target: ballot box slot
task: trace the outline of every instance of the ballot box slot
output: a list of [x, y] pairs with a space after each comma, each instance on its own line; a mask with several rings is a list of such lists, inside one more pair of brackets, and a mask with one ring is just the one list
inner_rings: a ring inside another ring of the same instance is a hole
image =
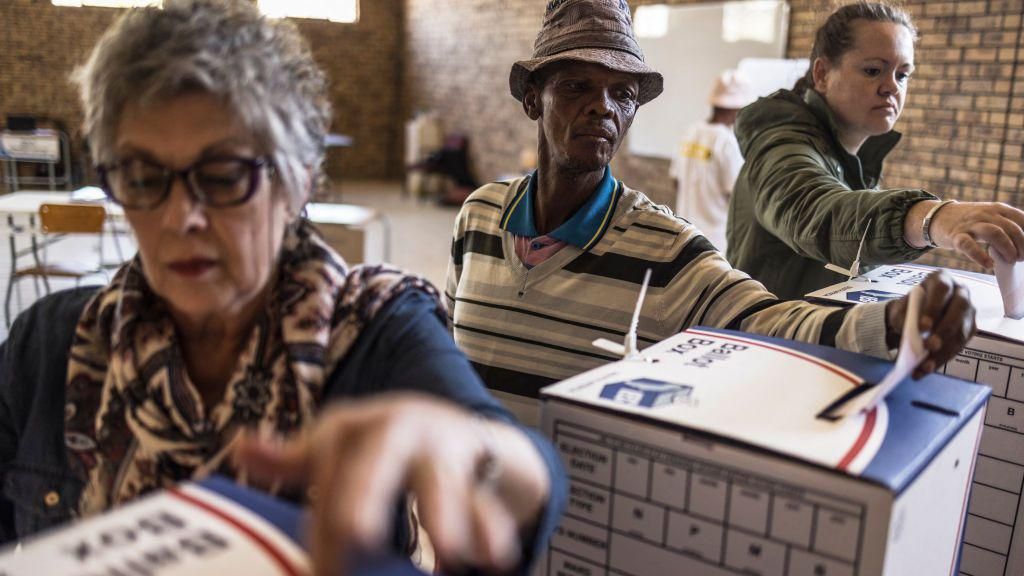
[[910, 404], [915, 407], [936, 412], [948, 416], [956, 418], [961, 416], [960, 412], [952, 409], [920, 400], [914, 400]]

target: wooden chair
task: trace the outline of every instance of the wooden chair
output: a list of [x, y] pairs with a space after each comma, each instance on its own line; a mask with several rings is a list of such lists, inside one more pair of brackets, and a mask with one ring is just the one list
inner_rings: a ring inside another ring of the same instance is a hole
[[[73, 279], [77, 287], [83, 278], [96, 274], [107, 274], [103, 264], [103, 236], [106, 213], [104, 206], [87, 204], [44, 204], [39, 207], [38, 218], [40, 233], [32, 233], [30, 240], [33, 265], [23, 268], [15, 268], [16, 252], [14, 248], [14, 237], [11, 238], [12, 272], [5, 299], [5, 320], [9, 327], [11, 322], [10, 305], [12, 296], [17, 284], [21, 279], [30, 278], [42, 280], [46, 293], [51, 293], [49, 278]], [[96, 235], [99, 240], [99, 260], [94, 263], [79, 261], [65, 261], [49, 262], [47, 247], [62, 236], [68, 234]]]

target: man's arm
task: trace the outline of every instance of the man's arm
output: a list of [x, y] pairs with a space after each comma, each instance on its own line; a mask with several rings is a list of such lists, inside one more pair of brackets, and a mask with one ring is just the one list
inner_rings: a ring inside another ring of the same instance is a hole
[[[683, 297], [699, 290], [699, 298], [693, 303], [681, 329], [699, 325], [732, 329], [835, 347], [854, 352], [891, 359], [902, 329], [907, 299], [841, 308], [810, 303], [802, 300], [780, 301], [743, 272], [732, 268], [722, 256], [715, 252], [706, 252], [693, 262], [687, 274], [681, 274], [673, 284], [673, 293]], [[954, 356], [974, 333], [974, 310], [969, 301], [967, 291], [946, 274], [933, 274], [920, 286], [925, 291], [919, 330], [933, 335], [925, 342], [931, 356], [918, 375], [937, 368]]]

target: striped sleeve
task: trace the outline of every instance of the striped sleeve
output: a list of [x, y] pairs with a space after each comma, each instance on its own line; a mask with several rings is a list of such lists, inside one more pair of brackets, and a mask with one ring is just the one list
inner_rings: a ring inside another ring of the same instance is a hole
[[886, 358], [891, 358], [891, 352], [885, 344], [885, 304], [860, 305], [850, 308], [821, 305], [799, 300], [788, 301], [778, 300], [759, 283], [741, 271], [732, 268], [721, 254], [713, 250], [707, 250], [696, 259], [690, 277], [692, 282], [701, 288], [701, 296], [690, 307], [689, 312], [680, 329], [698, 325], [725, 328], [831, 346], [846, 350]]
[[[502, 258], [503, 254], [500, 237], [490, 233], [488, 228], [493, 228], [492, 222], [501, 211], [503, 199], [509, 188], [510, 182], [493, 182], [482, 187], [469, 196], [463, 205], [455, 221], [445, 282], [444, 298], [449, 320], [449, 329], [454, 325], [454, 311], [466, 253], [479, 253]], [[481, 226], [481, 220], [489, 222], [486, 226]]]
[[452, 329], [455, 303], [455, 296], [461, 275], [464, 246], [463, 208], [456, 219], [453, 232], [449, 258], [447, 267], [444, 291], [444, 297], [449, 323], [449, 328]]

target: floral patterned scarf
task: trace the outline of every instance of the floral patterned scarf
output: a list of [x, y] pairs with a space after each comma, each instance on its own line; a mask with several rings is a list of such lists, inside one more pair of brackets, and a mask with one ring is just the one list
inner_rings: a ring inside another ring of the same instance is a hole
[[410, 289], [428, 292], [438, 303], [438, 315], [445, 316], [436, 290], [426, 281], [383, 266], [357, 267], [348, 272], [344, 260], [325, 244], [308, 223], [303, 222], [287, 232], [269, 305], [250, 334], [221, 400], [215, 406], [204, 406], [199, 392], [189, 379], [173, 322], [163, 302], [148, 288], [138, 257], [120, 269], [112, 281], [94, 296], [80, 317], [70, 351], [65, 408], [65, 438], [72, 466], [86, 483], [77, 510], [82, 516], [98, 513], [151, 490], [216, 469], [230, 473], [221, 467], [235, 434], [244, 426], [289, 435], [311, 424], [330, 375], [374, 315], [397, 295]]

